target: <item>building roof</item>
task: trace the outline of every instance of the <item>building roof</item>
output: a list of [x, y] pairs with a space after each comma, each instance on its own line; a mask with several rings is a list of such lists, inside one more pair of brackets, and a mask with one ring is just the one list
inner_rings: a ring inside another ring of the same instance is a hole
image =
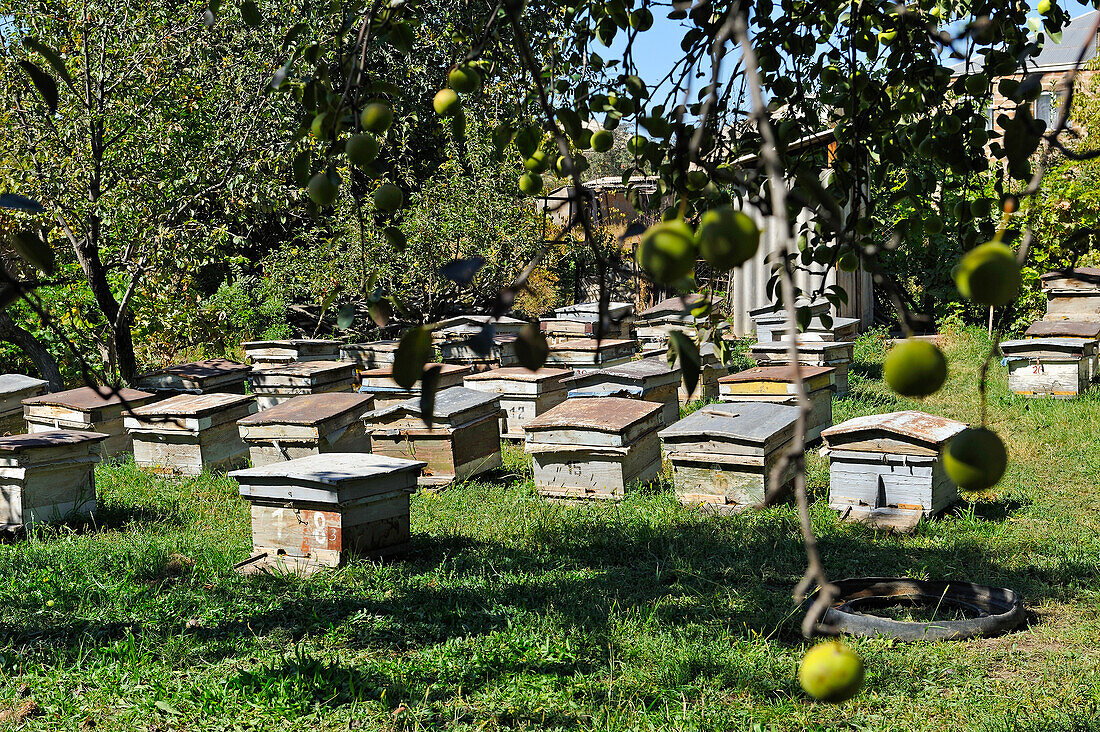
[[[1092, 29], [1097, 20], [1098, 11], [1094, 10], [1069, 20], [1063, 29], [1061, 43], [1056, 43], [1045, 33], [1045, 42], [1039, 54], [1027, 61], [1028, 71], [1067, 71], [1073, 68], [1083, 46], [1088, 42], [1088, 48], [1084, 57], [1085, 62], [1097, 56], [1097, 40], [1092, 35]], [[951, 67], [953, 74], [958, 75], [967, 72], [967, 62], [960, 62]], [[970, 71], [976, 71], [979, 64], [972, 60], [970, 64]], [[1038, 34], [1033, 34], [1029, 37], [1034, 40]]]

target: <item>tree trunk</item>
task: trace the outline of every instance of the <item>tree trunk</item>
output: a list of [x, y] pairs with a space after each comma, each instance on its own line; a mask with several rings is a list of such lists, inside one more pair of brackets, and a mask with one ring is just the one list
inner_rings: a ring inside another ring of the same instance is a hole
[[51, 353], [33, 334], [16, 324], [7, 311], [0, 311], [0, 340], [11, 343], [19, 348], [31, 359], [38, 371], [40, 376], [50, 382], [50, 390], [54, 392], [61, 391], [64, 387], [61, 375], [57, 364]]
[[101, 311], [108, 321], [120, 378], [126, 384], [132, 384], [137, 372], [137, 367], [131, 330], [129, 313], [119, 319], [120, 307], [112, 291], [107, 278], [106, 270], [101, 261], [98, 248], [92, 241], [93, 236], [89, 235], [78, 240], [74, 245], [74, 250], [87, 278], [92, 293]]

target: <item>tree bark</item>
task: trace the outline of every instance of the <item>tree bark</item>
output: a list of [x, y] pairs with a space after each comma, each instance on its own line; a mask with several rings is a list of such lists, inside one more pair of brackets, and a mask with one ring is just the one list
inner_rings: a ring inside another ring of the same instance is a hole
[[137, 370], [137, 366], [131, 330], [129, 312], [119, 319], [120, 306], [113, 293], [107, 278], [106, 270], [100, 258], [98, 247], [91, 241], [91, 236], [85, 236], [74, 242], [74, 250], [87, 278], [91, 290], [96, 302], [109, 324], [113, 349], [116, 357], [120, 380], [127, 384], [133, 383]]
[[19, 348], [31, 359], [38, 371], [40, 376], [50, 382], [50, 391], [54, 392], [61, 391], [64, 387], [60, 371], [55, 359], [45, 346], [31, 333], [17, 324], [6, 311], [0, 311], [0, 340], [11, 343]]

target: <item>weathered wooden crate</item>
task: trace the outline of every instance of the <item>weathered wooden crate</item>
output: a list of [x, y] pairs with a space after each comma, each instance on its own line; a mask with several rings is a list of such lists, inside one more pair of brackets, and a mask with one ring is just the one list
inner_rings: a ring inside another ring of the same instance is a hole
[[469, 366], [475, 372], [517, 365], [519, 361], [516, 348], [517, 335], [499, 335], [493, 337], [488, 344], [488, 350], [480, 353], [478, 342], [472, 340], [473, 336], [440, 343], [439, 348], [443, 363]]
[[492, 326], [492, 336], [511, 335], [517, 335], [527, 322], [519, 319], [507, 316], [494, 317], [489, 315], [461, 315], [442, 320], [432, 332], [432, 340], [437, 345], [447, 341], [462, 340], [484, 332], [487, 326]]
[[524, 426], [531, 420], [564, 401], [574, 372], [570, 370], [545, 367], [534, 371], [521, 367], [506, 367], [467, 376], [464, 381], [465, 388], [499, 395], [503, 412], [500, 422], [501, 436], [506, 439], [524, 439]]
[[[832, 317], [831, 322], [827, 325], [817, 316], [804, 331], [799, 331], [798, 335], [800, 339], [811, 341], [840, 342], [853, 342], [859, 334], [859, 318], [853, 318]], [[770, 335], [774, 341], [785, 341], [790, 330], [785, 320], [770, 327]]]
[[[553, 344], [564, 340], [587, 339], [593, 338], [598, 334], [599, 302], [592, 301], [559, 308], [551, 314], [540, 319], [540, 327], [549, 342]], [[633, 314], [633, 304], [624, 302], [610, 302], [607, 313], [609, 320], [605, 337], [629, 340], [634, 340]]]
[[1093, 322], [1081, 321], [1038, 321], [1031, 324], [1025, 332], [1025, 338], [1071, 338], [1080, 340], [1091, 346], [1093, 352], [1089, 364], [1089, 380], [1095, 380], [1100, 370], [1097, 352], [1100, 348], [1100, 321]]
[[601, 341], [580, 338], [563, 340], [551, 346], [545, 365], [576, 369], [585, 368], [604, 368], [629, 362], [633, 358], [636, 348], [636, 341], [620, 339], [605, 339]]
[[241, 438], [236, 424], [238, 420], [256, 411], [255, 399], [249, 395], [215, 394], [182, 394], [135, 409], [125, 417], [125, 426], [133, 438], [135, 464], [159, 473], [175, 475], [197, 475], [206, 470], [225, 470], [240, 467], [248, 464], [248, 447]]
[[93, 470], [100, 459], [100, 446], [109, 436], [101, 433], [86, 431], [52, 430], [37, 433], [0, 437], [0, 530], [13, 530], [37, 522], [62, 522], [72, 517], [89, 514], [95, 510], [97, 500]]
[[354, 556], [388, 556], [407, 551], [410, 541], [410, 495], [416, 488], [418, 475], [425, 463], [362, 453], [330, 453], [313, 455], [229, 473], [240, 485], [240, 494], [250, 503], [253, 551], [251, 558], [235, 566], [241, 572], [269, 571], [306, 574], [319, 568], [338, 566]]
[[659, 432], [667, 459], [672, 463], [675, 489], [680, 501], [686, 505], [702, 504], [721, 513], [763, 504], [785, 496], [794, 478], [795, 466], [792, 461], [777, 482], [773, 480], [773, 468], [791, 442], [798, 414], [797, 407], [765, 402], [743, 402], [708, 405]]
[[680, 401], [685, 404], [693, 400], [714, 401], [720, 399], [719, 381], [730, 373], [730, 367], [719, 360], [712, 342], [707, 342], [700, 346], [701, 369], [698, 384], [694, 392], [689, 394], [682, 380], [678, 388], [678, 393]]
[[252, 376], [252, 387], [259, 409], [267, 409], [297, 396], [308, 394], [321, 394], [337, 392], [349, 392], [353, 390], [355, 378], [355, 366], [352, 362], [338, 361], [323, 361], [296, 362], [277, 367], [254, 370]]
[[855, 418], [825, 430], [822, 434], [825, 444], [821, 453], [830, 459], [829, 506], [841, 513], [842, 518], [862, 521], [885, 526], [904, 527], [912, 525], [921, 517], [937, 514], [955, 502], [959, 492], [942, 467], [940, 454], [947, 441], [967, 427], [964, 423], [915, 411], [904, 411]]
[[160, 394], [189, 393], [199, 394], [212, 393], [231, 393], [242, 394], [246, 392], [247, 378], [253, 367], [224, 359], [219, 358], [172, 366], [138, 377], [138, 387], [143, 390]]
[[373, 409], [374, 404], [372, 395], [347, 392], [297, 396], [269, 409], [247, 416], [237, 422], [241, 438], [248, 446], [252, 465], [256, 467], [321, 453], [345, 453], [370, 452], [370, 441], [360, 417]]
[[1043, 274], [1040, 278], [1042, 288], [1047, 298], [1045, 320], [1051, 321], [1064, 320], [1100, 322], [1100, 269], [1085, 267], [1053, 271]]
[[101, 445], [101, 452], [104, 457], [133, 452], [133, 442], [124, 425], [124, 417], [130, 414], [131, 410], [144, 406], [161, 398], [157, 394], [125, 388], [117, 389], [101, 386], [79, 388], [30, 398], [23, 401], [24, 417], [29, 433], [39, 433], [58, 429], [95, 432], [108, 435]]
[[[392, 367], [387, 367], [365, 371], [360, 374], [360, 391], [374, 395], [376, 409], [381, 409], [403, 403], [411, 399], [418, 399], [421, 394], [421, 382], [419, 381], [410, 389], [405, 389], [398, 385], [392, 377]], [[439, 368], [439, 375], [436, 389], [439, 391], [463, 385], [463, 379], [472, 374], [473, 370], [470, 366], [455, 364], [429, 364], [426, 368]]]
[[399, 340], [383, 340], [377, 341], [343, 345], [340, 350], [339, 361], [353, 361], [360, 372], [386, 367], [391, 367], [399, 344]]
[[362, 418], [371, 441], [372, 453], [424, 461], [427, 465], [420, 477], [420, 484], [427, 487], [437, 487], [476, 476], [501, 467], [501, 445], [500, 430], [501, 402], [499, 395], [458, 387], [437, 391], [430, 427], [425, 421], [419, 398], [410, 399], [399, 404], [365, 413]]
[[[750, 310], [749, 315], [753, 322], [757, 340], [764, 343], [773, 342], [777, 339], [773, 331], [778, 328], [785, 328], [787, 320], [786, 309], [778, 303], [771, 303], [764, 306]], [[820, 324], [820, 316], [829, 314], [831, 307], [828, 301], [820, 299], [808, 305], [810, 310], [811, 322]], [[806, 300], [799, 300], [798, 307], [808, 306]]]
[[[849, 387], [848, 370], [854, 356], [854, 342], [817, 342], [800, 339], [798, 343], [799, 363], [806, 365], [830, 367], [834, 369], [835, 393], [841, 397], [847, 395]], [[773, 366], [789, 363], [788, 341], [775, 341], [770, 343], [755, 343], [750, 350], [750, 357], [761, 366]]]
[[258, 369], [280, 366], [294, 362], [317, 361], [338, 361], [342, 344], [338, 341], [321, 339], [289, 339], [285, 340], [259, 341], [245, 342], [242, 346], [250, 363]]
[[664, 357], [644, 359], [602, 369], [579, 372], [574, 378], [569, 391], [569, 397], [629, 396], [661, 405], [661, 427], [668, 426], [679, 420], [679, 399], [678, 392], [682, 377], [680, 367], [672, 368]]
[[[797, 405], [795, 376], [790, 365], [757, 367], [724, 377], [719, 380], [720, 397], [723, 402], [746, 402], [755, 401], [791, 405]], [[799, 366], [799, 373], [812, 406], [806, 427], [806, 438], [809, 443], [819, 439], [823, 430], [832, 425], [832, 397], [835, 386], [835, 370], [830, 367], [810, 366]]]
[[[703, 296], [696, 293], [688, 295], [671, 297], [661, 301], [639, 313], [634, 322], [636, 336], [643, 352], [649, 351], [658, 352], [667, 347], [670, 331], [680, 330], [692, 338], [696, 338], [696, 321], [692, 313], [693, 309], [699, 306], [703, 301]], [[723, 297], [711, 298], [711, 307], [716, 307], [724, 301]]]
[[9, 434], [23, 434], [27, 432], [22, 403], [26, 399], [47, 393], [49, 386], [49, 381], [20, 374], [2, 374], [0, 378], [0, 435]]
[[1000, 347], [1006, 360], [1009, 372], [1009, 389], [1017, 394], [1035, 397], [1073, 398], [1085, 392], [1090, 384], [1092, 364], [1096, 358], [1096, 343], [1075, 338], [1031, 338], [1001, 342]]
[[635, 399], [609, 397], [601, 399], [569, 399], [526, 424], [525, 451], [532, 456], [533, 479], [538, 491], [546, 497], [577, 499], [622, 499], [628, 487], [657, 479], [661, 470], [661, 453], [658, 432], [661, 422], [662, 405]]

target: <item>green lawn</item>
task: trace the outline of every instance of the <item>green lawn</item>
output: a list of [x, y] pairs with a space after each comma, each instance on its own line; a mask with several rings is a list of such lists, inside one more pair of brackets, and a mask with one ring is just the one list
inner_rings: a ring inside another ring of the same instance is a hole
[[[1085, 729], [1100, 724], [1100, 509], [1100, 401], [1095, 393], [1074, 402], [1023, 400], [1007, 394], [1003, 367], [992, 369], [990, 419], [1009, 444], [1012, 462], [1003, 483], [984, 503], [967, 504], [901, 538], [838, 522], [823, 502], [828, 467], [815, 453], [810, 457], [814, 520], [830, 576], [889, 575], [971, 580], [1007, 586], [1021, 592], [1033, 617], [1029, 627], [997, 639], [902, 646], [886, 640], [853, 641], [869, 670], [860, 696], [841, 707], [810, 703], [797, 686], [796, 667], [805, 648], [790, 593], [805, 564], [794, 510], [790, 505], [718, 519], [681, 508], [665, 489], [636, 493], [620, 504], [560, 505], [541, 500], [526, 480], [523, 453], [510, 450], [506, 463], [514, 475], [500, 483], [473, 483], [413, 498], [413, 550], [406, 558], [382, 563], [363, 561], [304, 580], [238, 576], [229, 568], [249, 552], [247, 509], [223, 475], [176, 481], [148, 476], [127, 464], [99, 468], [101, 504], [95, 527], [41, 530], [27, 539], [0, 546], [0, 708], [36, 701], [41, 711], [20, 724], [33, 729], [162, 730], [450, 729], [1011, 730]], [[968, 422], [978, 418], [975, 373], [988, 344], [980, 331], [950, 334], [951, 381], [942, 393], [920, 405], [891, 396], [877, 379], [884, 343], [870, 336], [860, 342], [851, 399], [836, 401], [836, 419], [915, 406]]]

